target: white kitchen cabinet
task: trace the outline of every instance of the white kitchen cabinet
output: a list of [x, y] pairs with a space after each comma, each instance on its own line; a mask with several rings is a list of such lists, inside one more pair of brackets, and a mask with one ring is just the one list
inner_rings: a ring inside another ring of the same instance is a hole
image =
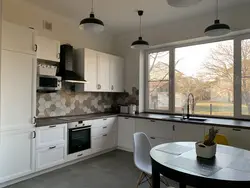
[[5, 21], [3, 21], [2, 30], [2, 49], [7, 50], [34, 55], [36, 54], [35, 49], [35, 34], [34, 29], [29, 29], [31, 28], [21, 26]]
[[84, 157], [88, 156], [92, 154], [92, 149], [87, 149], [89, 150], [83, 150], [85, 151], [78, 152], [71, 154], [67, 155], [67, 161], [70, 161], [80, 159]]
[[110, 74], [110, 90], [113, 92], [124, 92], [124, 59], [120, 57], [116, 56], [110, 55]]
[[40, 59], [57, 62], [60, 62], [60, 41], [54, 40], [41, 36], [36, 36], [35, 41], [36, 39], [37, 51], [37, 58]]
[[36, 128], [36, 135], [37, 133], [36, 140], [36, 148], [40, 148], [52, 145], [62, 144], [66, 144], [67, 140], [67, 124], [62, 124], [58, 125], [54, 125], [42, 127]]
[[35, 153], [34, 155], [35, 149], [35, 139], [33, 139], [34, 136], [33, 129], [28, 129], [30, 130], [12, 131], [8, 131], [1, 133], [0, 148], [0, 183], [4, 182], [20, 177], [33, 173], [35, 169], [35, 163], [34, 158], [35, 160]]
[[110, 72], [109, 64], [110, 66], [109, 59], [109, 55], [104, 53], [98, 53], [97, 57], [98, 61], [97, 78], [98, 90], [101, 91], [111, 91], [110, 89], [109, 76]]
[[1, 73], [1, 130], [14, 130], [25, 128], [30, 128], [34, 127], [33, 117], [35, 116], [36, 112], [36, 59], [34, 55], [32, 55], [5, 50], [2, 50]]
[[118, 117], [118, 147], [119, 149], [123, 149], [129, 151], [133, 151], [133, 135], [135, 132], [135, 120], [134, 118], [122, 117]]
[[171, 123], [173, 124], [173, 128], [174, 132], [173, 135], [174, 139], [176, 142], [181, 141], [193, 141], [195, 142], [204, 140], [205, 130], [205, 129], [204, 125], [193, 124], [181, 123]]
[[53, 145], [36, 150], [36, 169], [37, 171], [45, 169], [61, 164], [65, 161], [65, 155], [66, 149], [65, 144], [60, 144], [62, 145]]

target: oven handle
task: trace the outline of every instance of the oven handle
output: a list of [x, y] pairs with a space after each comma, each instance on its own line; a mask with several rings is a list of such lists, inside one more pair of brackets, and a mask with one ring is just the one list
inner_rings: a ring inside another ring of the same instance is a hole
[[88, 127], [83, 128], [71, 129], [72, 133], [73, 132], [84, 130], [90, 129], [92, 127], [90, 126]]

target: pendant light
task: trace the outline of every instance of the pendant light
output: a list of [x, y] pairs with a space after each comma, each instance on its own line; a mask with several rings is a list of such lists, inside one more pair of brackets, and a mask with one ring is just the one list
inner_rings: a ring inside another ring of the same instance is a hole
[[219, 10], [218, 11], [219, 7], [219, 3], [218, 0], [216, 0], [216, 20], [215, 20], [213, 25], [208, 26], [205, 30], [205, 35], [208, 36], [213, 37], [225, 35], [229, 33], [230, 33], [231, 30], [230, 29], [229, 25], [221, 23], [220, 22], [218, 14]]
[[147, 49], [149, 47], [149, 43], [148, 42], [143, 40], [142, 38], [141, 23], [141, 18], [143, 14], [143, 10], [138, 10], [138, 14], [140, 18], [140, 35], [138, 39], [139, 40], [134, 41], [131, 46], [132, 49], [141, 49], [139, 50]]
[[97, 32], [98, 34], [98, 32], [102, 32], [104, 29], [104, 23], [100, 20], [96, 18], [95, 19], [94, 10], [94, 3], [93, 1], [95, 0], [92, 0], [92, 6], [90, 16], [91, 17], [83, 19], [80, 23], [79, 28], [82, 30]]
[[167, 0], [167, 2], [170, 6], [175, 7], [188, 7], [190, 6], [198, 3], [202, 1], [200, 0]]

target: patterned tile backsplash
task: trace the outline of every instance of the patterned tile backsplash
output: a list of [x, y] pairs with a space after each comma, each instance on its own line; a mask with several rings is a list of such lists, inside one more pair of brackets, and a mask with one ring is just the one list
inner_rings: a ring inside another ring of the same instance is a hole
[[37, 117], [49, 117], [69, 115], [78, 115], [94, 113], [103, 112], [111, 109], [111, 105], [119, 105], [138, 104], [138, 97], [139, 91], [135, 88], [132, 89], [132, 94], [126, 93], [76, 93], [71, 91], [63, 90], [56, 93], [37, 93]]

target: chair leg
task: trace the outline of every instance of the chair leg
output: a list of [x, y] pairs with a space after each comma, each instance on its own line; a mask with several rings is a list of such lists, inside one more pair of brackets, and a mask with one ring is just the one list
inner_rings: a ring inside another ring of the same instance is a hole
[[160, 181], [165, 185], [166, 185], [168, 188], [169, 184], [166, 178], [164, 176], [160, 178]]
[[139, 177], [137, 181], [137, 185], [136, 188], [138, 188], [142, 181], [143, 180], [144, 172], [141, 172]]

